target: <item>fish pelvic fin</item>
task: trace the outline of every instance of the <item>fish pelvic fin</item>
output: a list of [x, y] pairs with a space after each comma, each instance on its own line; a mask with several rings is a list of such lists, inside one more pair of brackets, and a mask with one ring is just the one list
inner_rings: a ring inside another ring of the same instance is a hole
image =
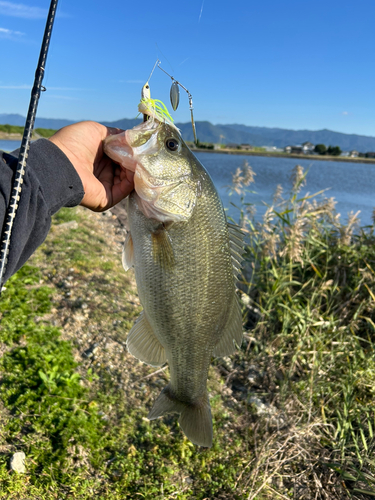
[[122, 264], [124, 268], [125, 271], [127, 271], [132, 267], [134, 266], [134, 247], [132, 238], [130, 232], [128, 232], [125, 240], [122, 255]]
[[160, 394], [148, 416], [148, 420], [153, 420], [167, 413], [180, 413], [179, 423], [184, 434], [196, 445], [207, 447], [211, 447], [213, 436], [211, 410], [207, 392], [200, 398], [192, 403], [186, 403], [178, 400], [174, 397], [169, 384]]
[[175, 263], [174, 255], [172, 246], [170, 238], [168, 233], [166, 229], [160, 228], [152, 233], [151, 234], [152, 241], [153, 255], [154, 262], [158, 263], [162, 268], [167, 270], [172, 269]]
[[165, 350], [156, 336], [143, 311], [142, 311], [139, 317], [129, 333], [127, 340], [127, 348], [132, 355], [138, 359], [152, 366], [159, 366], [164, 364], [167, 360]]

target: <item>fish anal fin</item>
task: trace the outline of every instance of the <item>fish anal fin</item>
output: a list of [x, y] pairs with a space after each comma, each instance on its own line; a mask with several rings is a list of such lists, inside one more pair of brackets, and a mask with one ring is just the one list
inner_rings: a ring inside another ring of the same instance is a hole
[[132, 238], [130, 232], [128, 232], [125, 240], [122, 255], [122, 264], [125, 270], [126, 271], [127, 271], [132, 267], [134, 266], [134, 247]]
[[188, 439], [190, 439], [194, 444], [206, 447], [211, 447], [213, 435], [211, 410], [207, 392], [200, 398], [192, 403], [181, 402], [174, 397], [169, 384], [160, 394], [148, 416], [151, 421], [167, 413], [180, 413], [179, 422], [182, 430]]
[[132, 355], [138, 359], [152, 366], [158, 366], [162, 365], [167, 361], [166, 356], [165, 349], [155, 335], [143, 311], [129, 333], [127, 340], [127, 348]]
[[167, 230], [163, 227], [157, 229], [151, 233], [152, 242], [152, 246], [153, 256], [154, 262], [158, 263], [162, 268], [167, 270], [173, 268], [175, 262], [173, 250], [171, 242], [170, 237]]
[[225, 326], [223, 329], [223, 334], [219, 341], [216, 345], [213, 351], [213, 355], [216, 357], [221, 357], [229, 355], [236, 351], [236, 343], [239, 347], [241, 345], [243, 337], [242, 320], [242, 315], [240, 306], [238, 300], [235, 295], [230, 310], [229, 316]]

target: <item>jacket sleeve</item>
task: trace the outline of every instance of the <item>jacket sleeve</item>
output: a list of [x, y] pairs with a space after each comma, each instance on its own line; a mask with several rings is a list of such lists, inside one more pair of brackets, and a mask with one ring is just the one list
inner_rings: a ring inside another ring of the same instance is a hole
[[[80, 203], [84, 195], [83, 185], [73, 166], [64, 153], [56, 146], [46, 139], [39, 139], [30, 146], [26, 169], [19, 203], [12, 230], [8, 259], [5, 275], [5, 281], [23, 265], [37, 248], [45, 239], [51, 226], [51, 216], [63, 207], [73, 207]], [[0, 225], [3, 229], [18, 159], [18, 150], [8, 154], [0, 151]]]

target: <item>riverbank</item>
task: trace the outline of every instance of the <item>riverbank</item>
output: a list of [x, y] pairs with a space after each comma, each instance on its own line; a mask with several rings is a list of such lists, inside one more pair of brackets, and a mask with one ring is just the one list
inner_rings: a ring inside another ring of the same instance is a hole
[[[2, 435], [0, 459], [0, 500], [19, 500], [57, 498], [124, 500], [139, 498], [214, 499], [271, 500], [278, 498], [364, 500], [375, 496], [373, 388], [375, 383], [374, 306], [373, 296], [375, 248], [372, 230], [355, 235], [350, 224], [343, 227], [331, 213], [332, 204], [297, 201], [303, 172], [294, 178], [290, 200], [281, 200], [261, 227], [243, 225], [248, 235], [240, 296], [244, 322], [244, 342], [234, 354], [213, 360], [207, 380], [214, 424], [214, 446], [210, 449], [194, 446], [182, 434], [174, 414], [150, 423], [147, 413], [170, 376], [168, 367], [153, 368], [138, 361], [126, 350], [126, 337], [141, 309], [132, 269], [125, 274], [121, 267], [121, 249], [124, 239], [125, 213], [117, 206], [101, 215], [80, 207], [61, 209], [53, 218], [49, 236], [30, 261], [8, 282], [0, 303], [2, 346], [0, 354], [0, 422]], [[10, 473], [11, 459], [18, 450], [26, 453], [26, 473]]]
[[[17, 142], [21, 142], [22, 140], [22, 135], [20, 134], [13, 133], [9, 134], [1, 132], [0, 133], [0, 140], [12, 141]], [[35, 140], [42, 137], [42, 136], [34, 131], [33, 130], [32, 139], [33, 140]]]
[[22, 135], [20, 134], [12, 134], [14, 133], [8, 134], [0, 131], [0, 140], [6, 140], [17, 141], [21, 141], [22, 139]]
[[[371, 164], [375, 164], [375, 158], [354, 158], [338, 156], [314, 155], [286, 154], [288, 153], [271, 152], [249, 151], [244, 150], [222, 149], [218, 150], [210, 149], [190, 148], [194, 153], [198, 152], [207, 153], [216, 153], [232, 155], [236, 155], [272, 157], [289, 158], [300, 160], [303, 159], [318, 161], [328, 161]], [[19, 141], [23, 140], [21, 134], [12, 133], [8, 134], [0, 131], [0, 140]], [[35, 140], [42, 137], [41, 135], [34, 131], [31, 139]]]
[[232, 155], [253, 156], [275, 157], [286, 158], [290, 158], [300, 160], [310, 160], [327, 161], [356, 163], [375, 164], [375, 158], [353, 158], [338, 156], [314, 155], [286, 154], [288, 153], [250, 151], [242, 150], [222, 149], [218, 150], [194, 148], [190, 148], [194, 153], [198, 152], [203, 153], [216, 153]]

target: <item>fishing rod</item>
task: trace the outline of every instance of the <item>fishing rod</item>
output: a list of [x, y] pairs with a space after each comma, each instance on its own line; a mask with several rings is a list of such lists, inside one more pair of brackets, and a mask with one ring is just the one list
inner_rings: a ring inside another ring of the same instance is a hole
[[22, 185], [27, 165], [27, 161], [31, 138], [41, 91], [47, 90], [42, 85], [48, 51], [58, 0], [51, 0], [42, 43], [40, 53], [30, 100], [28, 112], [24, 129], [13, 186], [2, 234], [0, 252], [0, 296], [3, 288], [5, 274], [8, 258], [11, 235], [22, 189]]

